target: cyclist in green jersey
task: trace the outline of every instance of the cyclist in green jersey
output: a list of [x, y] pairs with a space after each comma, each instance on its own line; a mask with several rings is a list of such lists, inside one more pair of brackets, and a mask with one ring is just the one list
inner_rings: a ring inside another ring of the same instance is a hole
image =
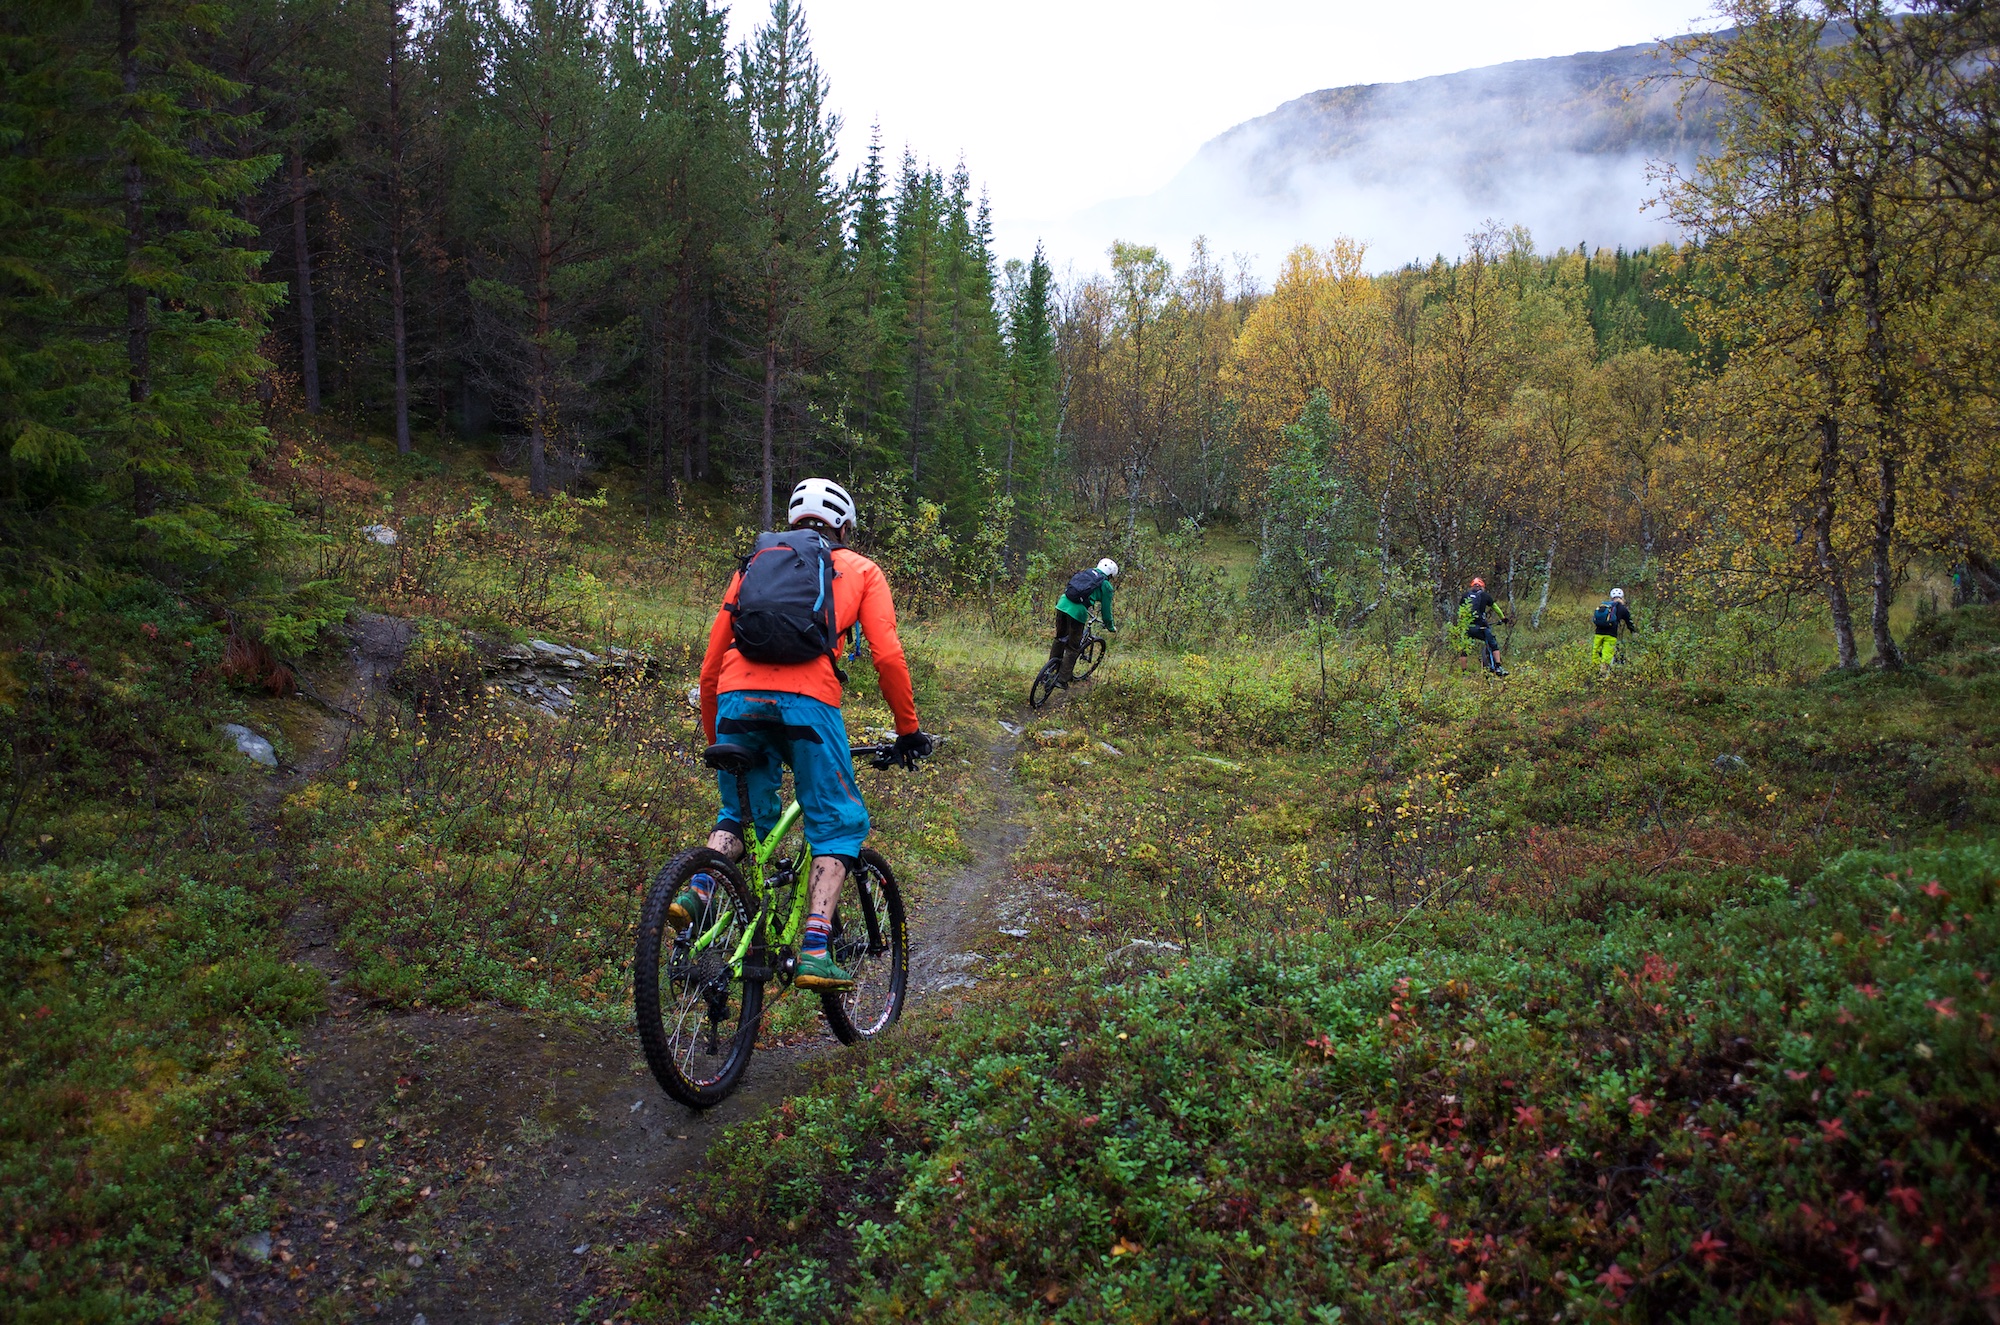
[[1079, 571], [1070, 578], [1056, 604], [1055, 635], [1050, 651], [1050, 659], [1062, 663], [1062, 681], [1066, 686], [1073, 678], [1073, 670], [1093, 604], [1099, 608], [1107, 633], [1117, 633], [1112, 614], [1114, 579], [1120, 573], [1116, 561], [1106, 557], [1094, 567]]

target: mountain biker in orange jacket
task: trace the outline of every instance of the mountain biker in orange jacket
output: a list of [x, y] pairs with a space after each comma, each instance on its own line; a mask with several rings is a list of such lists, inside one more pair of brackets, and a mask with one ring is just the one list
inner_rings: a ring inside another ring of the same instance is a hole
[[[747, 776], [752, 807], [739, 806], [734, 776], [717, 775], [723, 806], [707, 845], [733, 861], [745, 853], [743, 815], [753, 813], [760, 832], [770, 832], [779, 817], [782, 768], [791, 766], [807, 839], [814, 856], [796, 985], [811, 989], [845, 989], [853, 984], [850, 974], [835, 963], [828, 949], [831, 918], [848, 872], [854, 868], [871, 825], [856, 782], [840, 709], [844, 688], [831, 656], [822, 654], [806, 662], [779, 664], [752, 661], [735, 648], [733, 612], [744, 579], [741, 570], [732, 579], [714, 620], [701, 671], [700, 699], [703, 730], [710, 744], [722, 739], [749, 747], [760, 755]], [[932, 738], [921, 731], [908, 669], [899, 639], [890, 588], [878, 565], [844, 545], [854, 525], [855, 504], [843, 488], [825, 479], [808, 478], [794, 488], [789, 507], [789, 525], [818, 529], [831, 543], [833, 614], [837, 636], [847, 636], [857, 625], [869, 642], [882, 696], [895, 718], [895, 755], [908, 767], [931, 750]], [[713, 878], [697, 874], [669, 908], [669, 922], [679, 929], [698, 923], [713, 891]]]

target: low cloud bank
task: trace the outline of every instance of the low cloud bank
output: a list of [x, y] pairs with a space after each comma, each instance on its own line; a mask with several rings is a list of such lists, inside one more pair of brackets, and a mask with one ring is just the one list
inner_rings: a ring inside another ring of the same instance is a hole
[[1338, 88], [1309, 94], [1231, 130], [1205, 145], [1180, 175], [1154, 195], [1110, 201], [1037, 229], [1055, 260], [1094, 268], [1113, 238], [1156, 245], [1180, 255], [1196, 235], [1207, 235], [1212, 252], [1247, 255], [1254, 271], [1267, 279], [1292, 246], [1350, 235], [1369, 244], [1372, 266], [1383, 268], [1463, 250], [1466, 235], [1492, 220], [1529, 227], [1540, 246], [1645, 246], [1677, 238], [1671, 224], [1643, 204], [1661, 188], [1648, 178], [1649, 163], [1672, 162], [1685, 169], [1715, 143], [1706, 102], [1678, 107], [1671, 65], [1650, 45], [1543, 60], [1523, 61], [1405, 83]]

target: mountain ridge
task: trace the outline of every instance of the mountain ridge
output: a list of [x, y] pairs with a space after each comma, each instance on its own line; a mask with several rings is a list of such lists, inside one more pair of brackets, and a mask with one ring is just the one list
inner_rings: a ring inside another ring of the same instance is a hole
[[1174, 248], [1204, 235], [1219, 252], [1258, 251], [1264, 268], [1300, 242], [1326, 243], [1343, 233], [1395, 257], [1459, 250], [1466, 236], [1492, 222], [1525, 225], [1540, 239], [1638, 248], [1677, 238], [1665, 219], [1644, 214], [1660, 163], [1686, 169], [1717, 143], [1710, 98], [1700, 93], [1685, 99], [1663, 42], [1502, 63], [1400, 82], [1341, 85], [1305, 93], [1208, 139], [1166, 185], [1152, 194], [1100, 203], [1073, 218], [1082, 232]]

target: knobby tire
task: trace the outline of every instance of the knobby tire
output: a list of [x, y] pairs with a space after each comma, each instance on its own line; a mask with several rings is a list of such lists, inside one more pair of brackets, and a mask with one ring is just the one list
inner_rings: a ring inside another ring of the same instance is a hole
[[1082, 679], [1091, 675], [1104, 660], [1107, 650], [1107, 640], [1094, 636], [1080, 653], [1075, 673], [1076, 679]]
[[[635, 1014], [642, 1047], [653, 1074], [670, 1096], [691, 1108], [704, 1109], [719, 1104], [737, 1088], [750, 1059], [763, 1006], [764, 980], [753, 968], [749, 979], [731, 973], [727, 963], [746, 927], [760, 920], [738, 872], [721, 854], [701, 847], [676, 858], [656, 875], [645, 900], [640, 921], [634, 977]], [[702, 930], [718, 905], [730, 907], [730, 919], [723, 933], [698, 956], [690, 951], [690, 940], [670, 928], [667, 911], [689, 878], [704, 870], [717, 880]], [[745, 965], [754, 968], [770, 960], [761, 946], [752, 946]]]
[[1031, 686], [1029, 704], [1032, 709], [1041, 709], [1059, 687], [1060, 671], [1060, 662], [1052, 660], [1041, 669]]
[[836, 907], [830, 944], [835, 960], [856, 978], [852, 990], [821, 993], [822, 1009], [829, 1026], [844, 1045], [882, 1034], [900, 1018], [907, 994], [909, 955], [905, 910], [897, 883], [884, 857], [870, 848], [860, 852], [860, 866]]

